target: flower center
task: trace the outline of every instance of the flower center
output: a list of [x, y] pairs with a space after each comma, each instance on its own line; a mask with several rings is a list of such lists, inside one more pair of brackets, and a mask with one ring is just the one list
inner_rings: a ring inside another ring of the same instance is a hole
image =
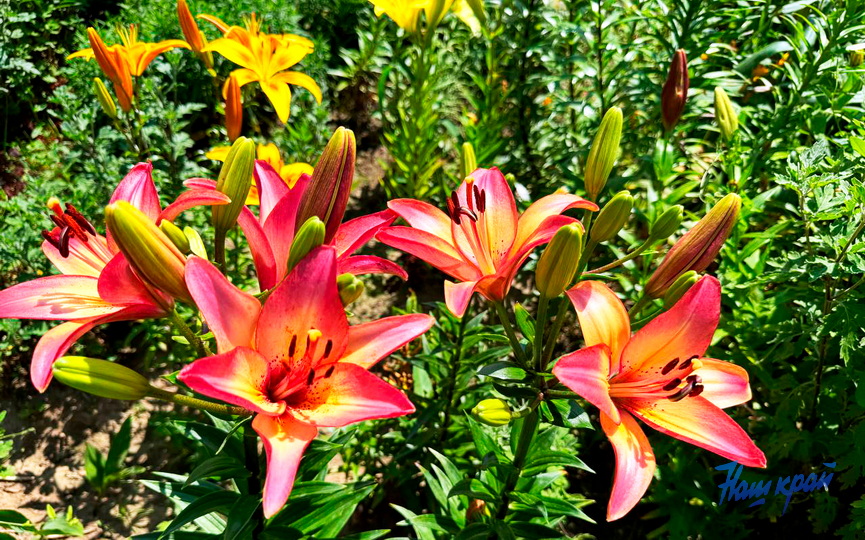
[[676, 402], [688, 397], [695, 397], [701, 394], [704, 389], [700, 375], [692, 373], [702, 367], [702, 363], [696, 355], [682, 361], [678, 358], [674, 358], [664, 365], [659, 374], [646, 376], [631, 382], [616, 382], [614, 377], [610, 382], [610, 397], [615, 398], [635, 398], [654, 399], [665, 398], [671, 401]]
[[70, 203], [66, 203], [64, 211], [59, 200], [53, 197], [48, 200], [47, 206], [54, 214], [49, 216], [58, 229], [50, 231], [46, 230], [41, 231], [43, 238], [58, 250], [62, 257], [67, 258], [70, 253], [70, 241], [76, 238], [86, 245], [88, 250], [92, 252], [100, 258], [107, 261], [111, 259], [111, 254], [102, 252], [101, 246], [95, 245], [99, 243], [89, 241], [96, 237], [96, 231], [92, 224]]
[[486, 275], [495, 273], [495, 263], [490, 245], [491, 236], [486, 226], [486, 220], [480, 219], [486, 210], [486, 191], [478, 188], [474, 183], [474, 179], [470, 177], [466, 179], [466, 202], [462, 204], [457, 191], [453, 191], [447, 202], [447, 213], [454, 224], [461, 229], [462, 235], [465, 239], [481, 271]]
[[[297, 355], [298, 335], [293, 335], [289, 343], [288, 356], [286, 361], [276, 360], [269, 373], [269, 378], [267, 386], [267, 395], [272, 402], [290, 402], [302, 399], [308, 389], [313, 383], [317, 375], [315, 367], [328, 359], [333, 349], [333, 341], [329, 339], [325, 342], [320, 358], [316, 359], [322, 334], [318, 329], [312, 329], [307, 332], [306, 339], [306, 347], [301, 356]], [[323, 376], [326, 378], [331, 376], [335, 368], [332, 364], [325, 369]]]

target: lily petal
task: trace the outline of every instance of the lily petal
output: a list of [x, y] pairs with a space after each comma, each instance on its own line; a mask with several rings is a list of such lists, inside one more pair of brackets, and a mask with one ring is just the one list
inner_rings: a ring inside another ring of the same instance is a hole
[[308, 75], [298, 72], [280, 72], [269, 79], [272, 81], [298, 86], [307, 90], [311, 93], [319, 104], [322, 102], [322, 93], [320, 88], [316, 82]]
[[229, 204], [231, 200], [228, 196], [220, 192], [209, 189], [192, 189], [180, 194], [175, 201], [165, 208], [159, 215], [155, 222], [158, 225], [161, 220], [165, 219], [172, 221], [184, 211], [193, 207], [200, 206], [216, 206]]
[[394, 351], [426, 332], [436, 322], [433, 317], [423, 314], [412, 314], [406, 315], [389, 317], [349, 327], [348, 334], [348, 343], [340, 362], [356, 364], [366, 369], [371, 367]]
[[609, 395], [609, 386], [608, 382], [610, 366], [609, 349], [606, 344], [598, 344], [566, 355], [560, 358], [551, 372], [567, 387], [594, 405], [616, 425], [621, 422], [619, 411]]
[[701, 377], [704, 390], [699, 395], [721, 409], [741, 404], [750, 401], [752, 396], [749, 384], [749, 377], [747, 371], [743, 368], [730, 362], [705, 358], [701, 359], [702, 367], [693, 372]]
[[528, 207], [519, 219], [516, 238], [514, 243], [515, 247], [521, 245], [529, 240], [548, 218], [559, 215], [568, 209], [579, 208], [598, 211], [597, 205], [576, 195], [566, 194], [553, 194], [541, 198]]
[[278, 418], [258, 414], [253, 420], [252, 426], [262, 439], [267, 457], [267, 470], [263, 496], [263, 513], [266, 518], [273, 516], [284, 506], [292, 489], [301, 458], [307, 446], [317, 435], [317, 428], [293, 419], [289, 414]]
[[491, 256], [496, 266], [506, 257], [514, 243], [517, 233], [517, 225], [519, 217], [512, 189], [503, 175], [498, 168], [494, 167], [490, 169], [477, 169], [470, 174], [466, 181], [461, 184], [457, 191], [458, 198], [463, 205], [476, 208], [476, 204], [468, 205], [469, 197], [474, 198], [475, 193], [467, 193], [468, 180], [473, 179], [473, 191], [485, 192], [486, 210], [480, 213], [478, 228], [484, 230], [485, 248]]
[[608, 286], [598, 281], [582, 281], [566, 292], [577, 313], [586, 347], [604, 343], [609, 347], [611, 358], [610, 375], [614, 375], [620, 371], [620, 359], [621, 351], [630, 339], [630, 326], [628, 314], [620, 300]]
[[710, 344], [720, 316], [720, 284], [713, 276], [705, 276], [692, 286], [672, 308], [657, 317], [637, 332], [623, 349], [621, 361], [621, 372], [617, 379], [624, 382], [642, 378], [655, 371], [661, 366], [677, 358], [681, 360], [702, 356]]
[[161, 206], [156, 188], [152, 178], [153, 165], [149, 162], [136, 164], [123, 179], [112, 194], [109, 204], [122, 200], [130, 203], [155, 222], [158, 218], [161, 210]]
[[[257, 351], [270, 360], [283, 360], [290, 369], [293, 359], [302, 359], [306, 351], [307, 336], [310, 330], [320, 330], [323, 339], [332, 341], [330, 358], [340, 358], [346, 346], [348, 337], [348, 322], [336, 287], [336, 263], [335, 248], [328, 246], [321, 246], [311, 251], [276, 288], [266, 301], [260, 316], [256, 335]], [[290, 358], [288, 353], [292, 340], [295, 340], [294, 356]], [[319, 361], [325, 347], [323, 342], [316, 355]]]
[[248, 208], [244, 207], [238, 217], [238, 224], [247, 239], [261, 290], [266, 290], [276, 286], [277, 280], [276, 261], [266, 235], [257, 218]]
[[290, 405], [289, 412], [297, 419], [321, 427], [340, 427], [353, 423], [370, 419], [391, 418], [413, 413], [416, 409], [404, 394], [358, 365], [349, 363], [335, 363], [328, 366], [323, 366], [315, 371], [315, 378], [306, 391], [304, 398], [298, 403]]
[[216, 339], [218, 351], [222, 353], [230, 350], [235, 347], [252, 347], [256, 326], [261, 310], [261, 305], [258, 299], [242, 291], [230, 283], [224, 275], [208, 261], [191, 255], [187, 260], [185, 271], [185, 279], [190, 293]]
[[338, 258], [345, 254], [350, 254], [363, 246], [373, 238], [379, 230], [391, 224], [398, 216], [393, 210], [385, 210], [380, 212], [359, 217], [341, 224], [337, 230], [332, 243], [336, 248]]
[[616, 458], [616, 468], [612, 491], [607, 512], [607, 520], [612, 521], [623, 517], [639, 502], [651, 482], [656, 465], [656, 460], [648, 440], [634, 417], [623, 411], [621, 415], [621, 423], [617, 424], [604, 414], [600, 415], [601, 426], [613, 446]]
[[[111, 259], [114, 253], [110, 250], [107, 239], [100, 235], [90, 236], [87, 243], [75, 236], [69, 237], [69, 253], [67, 258], [60, 254], [59, 249], [47, 241], [43, 242], [41, 247], [43, 252], [46, 256], [62, 274], [71, 275], [80, 275], [98, 277], [105, 266]], [[52, 235], [57, 234], [60, 229], [55, 227], [51, 232]]]
[[183, 368], [177, 378], [192, 389], [204, 395], [230, 403], [264, 415], [277, 416], [285, 411], [285, 402], [272, 402], [266, 393], [269, 368], [269, 361], [254, 350], [244, 347], [238, 347], [229, 352], [199, 359]]
[[670, 400], [621, 399], [620, 404], [650, 426], [667, 435], [705, 449], [731, 460], [747, 466], [766, 467], [766, 460], [764, 455], [740, 426], [719, 408], [701, 396], [693, 396], [675, 402]]
[[290, 113], [291, 92], [288, 84], [270, 80], [260, 82], [261, 87], [271, 103], [280, 121], [284, 123], [288, 120]]
[[119, 311], [123, 307], [110, 304], [101, 298], [98, 291], [98, 279], [90, 276], [75, 276], [58, 275], [44, 277], [21, 283], [0, 291], [0, 318], [52, 320], [73, 320], [90, 319]]
[[378, 240], [394, 248], [416, 256], [449, 275], [462, 281], [476, 281], [482, 277], [480, 270], [473, 264], [467, 262], [459, 252], [448, 242], [426, 231], [409, 227], [396, 227], [392, 226], [380, 230], [375, 236]]
[[[150, 305], [155, 307], [164, 306], [168, 308], [173, 305], [173, 298], [155, 291], [151, 292], [135, 273], [122, 253], [118, 253], [104, 269], [98, 279], [98, 294], [104, 301], [116, 305], [126, 305], [139, 304]], [[158, 295], [159, 303], [154, 295]]]
[[381, 274], [394, 275], [404, 280], [408, 279], [408, 275], [404, 269], [395, 263], [386, 259], [374, 256], [352, 256], [342, 258], [338, 260], [338, 274], [349, 273], [354, 275], [371, 274]]
[[272, 251], [276, 268], [276, 277], [278, 281], [287, 273], [287, 265], [291, 248], [295, 234], [296, 217], [299, 206], [299, 197], [295, 197], [290, 194], [277, 202], [263, 223], [262, 228]]
[[472, 296], [478, 284], [478, 281], [466, 281], [459, 283], [455, 283], [445, 279], [444, 285], [446, 305], [451, 312], [458, 317], [462, 317], [465, 313], [470, 302]]
[[395, 212], [407, 222], [413, 228], [430, 233], [449, 243], [452, 241], [451, 225], [452, 221], [442, 210], [426, 202], [412, 199], [396, 199], [388, 202], [388, 208]]
[[[229, 60], [234, 63], [249, 69], [255, 69], [257, 62], [251, 51], [240, 43], [232, 39], [223, 37], [209, 42], [207, 46], [201, 52], [210, 52], [215, 51]], [[204, 20], [212, 22], [209, 18]]]
[[[256, 187], [258, 188], [260, 209], [260, 221], [264, 222], [277, 203], [289, 194], [290, 190], [277, 171], [269, 164], [265, 161], [260, 160], [256, 160], [254, 167], [254, 178]], [[299, 194], [297, 197], [299, 201]]]

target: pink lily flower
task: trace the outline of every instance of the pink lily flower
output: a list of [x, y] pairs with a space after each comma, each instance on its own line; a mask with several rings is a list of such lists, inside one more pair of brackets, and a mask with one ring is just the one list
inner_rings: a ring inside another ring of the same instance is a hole
[[323, 246], [311, 251], [274, 290], [262, 307], [256, 298], [236, 288], [210, 262], [190, 256], [186, 268], [187, 286], [214, 334], [219, 354], [197, 360], [182, 370], [178, 378], [195, 391], [247, 409], [255, 413], [252, 425], [263, 441], [267, 457], [267, 470], [263, 496], [264, 514], [268, 518], [278, 512], [288, 499], [302, 454], [307, 446], [317, 436], [317, 427], [339, 427], [362, 420], [397, 417], [414, 412], [415, 408], [403, 393], [368, 372], [369, 368], [398, 348], [427, 331], [434, 323], [434, 318], [423, 314], [394, 316], [350, 327], [336, 287], [337, 260], [335, 247]]
[[567, 293], [577, 312], [587, 347], [562, 357], [551, 371], [566, 386], [600, 409], [601, 426], [613, 446], [616, 458], [616, 471], [607, 513], [607, 521], [621, 518], [639, 502], [652, 479], [656, 463], [651, 447], [636, 418], [661, 432], [747, 466], [766, 467], [766, 459], [745, 431], [721, 409], [750, 401], [751, 395], [747, 372], [743, 368], [728, 362], [703, 357], [712, 339], [720, 317], [720, 285], [715, 277], [705, 276], [692, 286], [674, 306], [631, 336], [628, 315], [622, 303], [606, 285], [593, 281], [581, 282]]
[[[254, 168], [255, 190], [247, 200], [247, 205], [259, 205], [258, 217], [246, 206], [237, 220], [249, 243], [261, 290], [271, 289], [286, 276], [289, 253], [296, 231], [302, 223], [295, 223], [300, 203], [310, 183], [310, 176], [304, 173], [290, 188], [269, 163], [257, 159]], [[391, 224], [398, 217], [391, 210], [359, 217], [340, 224], [330, 245], [336, 248], [339, 274], [347, 273], [356, 274], [379, 273], [395, 275], [407, 280], [407, 275], [401, 267], [391, 261], [374, 256], [356, 256], [351, 254], [371, 240], [380, 229]], [[185, 181], [187, 187], [201, 189], [215, 189], [215, 182], [208, 179], [197, 178]]]
[[[173, 300], [166, 295], [145, 285], [137, 276], [110, 237], [103, 236], [69, 203], [64, 210], [59, 201], [52, 199], [49, 203], [55, 227], [50, 231], [43, 231], [42, 251], [61, 273], [22, 283], [0, 291], [0, 318], [51, 320], [66, 321], [46, 332], [37, 343], [31, 362], [31, 381], [38, 391], [44, 392], [52, 379], [52, 366], [80, 337], [98, 325], [119, 321], [163, 317], [173, 308]], [[183, 211], [193, 206], [207, 204], [226, 204], [228, 199], [220, 194], [198, 190], [185, 193], [163, 211], [151, 176], [152, 164], [139, 162], [127, 175], [115, 190], [110, 202], [121, 200], [128, 201], [158, 223], [161, 219], [173, 219]]]
[[449, 198], [447, 214], [428, 203], [411, 199], [397, 199], [389, 202], [388, 207], [405, 220], [410, 227], [389, 227], [381, 230], [375, 237], [384, 243], [418, 257], [461, 282], [445, 281], [445, 298], [448, 308], [457, 316], [463, 316], [473, 293], [478, 292], [493, 302], [503, 301], [518, 270], [534, 248], [549, 241], [559, 228], [577, 220], [560, 214], [571, 208], [598, 209], [594, 203], [570, 194], [553, 194], [536, 201], [521, 216], [517, 211], [514, 196], [505, 178], [497, 168], [475, 170]]

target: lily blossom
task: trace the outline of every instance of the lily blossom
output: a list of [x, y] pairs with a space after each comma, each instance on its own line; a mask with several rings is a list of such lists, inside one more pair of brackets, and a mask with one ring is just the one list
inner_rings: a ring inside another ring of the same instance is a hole
[[264, 515], [269, 517], [277, 513], [288, 499], [303, 451], [316, 435], [319, 427], [339, 427], [364, 420], [396, 417], [414, 412], [415, 408], [403, 393], [370, 373], [368, 369], [395, 350], [424, 333], [434, 324], [434, 318], [424, 314], [395, 316], [349, 327], [336, 285], [337, 263], [334, 247], [322, 246], [311, 251], [272, 293], [263, 305], [254, 297], [236, 288], [211, 264], [202, 258], [190, 257], [186, 269], [187, 285], [216, 339], [219, 354], [197, 360], [182, 370], [178, 379], [197, 392], [247, 409], [255, 413], [252, 425], [263, 441], [267, 457], [267, 470], [263, 498]]
[[478, 292], [493, 302], [503, 301], [518, 270], [534, 248], [549, 241], [560, 227], [579, 221], [560, 214], [571, 208], [581, 208], [596, 211], [598, 207], [593, 203], [572, 194], [552, 194], [538, 200], [520, 215], [517, 211], [513, 192], [498, 168], [475, 170], [449, 197], [447, 213], [425, 202], [411, 199], [397, 199], [389, 202], [388, 207], [405, 220], [410, 226], [387, 227], [375, 235], [381, 242], [420, 258], [461, 282], [445, 281], [445, 300], [450, 311], [460, 317], [464, 314], [473, 293]]
[[[44, 392], [51, 380], [54, 361], [60, 357], [83, 335], [98, 325], [119, 321], [163, 317], [173, 308], [173, 300], [161, 292], [147, 286], [134, 272], [111, 238], [99, 234], [90, 222], [70, 204], [63, 206], [53, 198], [49, 203], [55, 228], [43, 232], [42, 252], [62, 274], [38, 278], [0, 291], [0, 318], [51, 320], [66, 321], [45, 333], [35, 348], [31, 363], [31, 381], [40, 392]], [[226, 204], [227, 197], [201, 190], [184, 194], [173, 204], [162, 210], [151, 176], [152, 166], [148, 163], [138, 163], [115, 189], [111, 202], [127, 201], [157, 222], [162, 219], [172, 219], [189, 207], [204, 204]]]
[[621, 518], [639, 502], [652, 479], [656, 463], [651, 447], [636, 418], [661, 432], [747, 466], [766, 467], [766, 459], [745, 431], [721, 409], [750, 401], [751, 395], [747, 372], [737, 365], [703, 356], [711, 342], [720, 317], [720, 285], [714, 277], [705, 276], [690, 288], [674, 306], [631, 336], [629, 318], [622, 303], [606, 285], [593, 281], [581, 282], [567, 293], [577, 312], [587, 347], [562, 357], [551, 371], [563, 384], [599, 408], [601, 425], [616, 453], [616, 470], [607, 515], [608, 522]]
[[68, 56], [67, 60], [77, 58], [83, 58], [87, 60], [95, 58], [103, 72], [113, 83], [117, 97], [124, 111], [131, 111], [134, 89], [133, 76], [140, 76], [146, 68], [157, 56], [174, 48], [182, 48], [189, 49], [190, 45], [182, 40], [167, 40], [156, 43], [149, 43], [138, 41], [138, 31], [136, 25], [130, 25], [128, 29], [118, 26], [117, 31], [123, 44], [106, 46], [96, 31], [92, 27], [87, 30], [91, 48], [82, 49]]
[[[306, 89], [312, 93], [319, 104], [322, 99], [321, 90], [312, 78], [305, 74], [294, 71], [286, 71], [299, 62], [313, 50], [313, 43], [309, 39], [293, 34], [267, 34], [260, 31], [260, 24], [254, 14], [248, 19], [245, 27], [227, 25], [216, 17], [208, 16], [199, 16], [214, 24], [225, 33], [223, 37], [212, 41], [202, 50], [206, 52], [215, 51], [242, 68], [231, 73], [240, 88], [251, 82], [258, 82], [274, 108], [280, 120], [285, 123], [289, 117], [291, 96], [289, 85], [295, 85]], [[222, 92], [227, 93], [227, 85]]]
[[[259, 196], [259, 201], [247, 199], [247, 204], [260, 203], [257, 217], [247, 206], [242, 211], [237, 221], [249, 243], [261, 290], [271, 289], [285, 277], [290, 250], [296, 231], [296, 216], [302, 199], [309, 186], [310, 176], [302, 174], [291, 189], [268, 163], [257, 159], [254, 168], [254, 178]], [[374, 238], [376, 233], [393, 222], [397, 216], [390, 209], [353, 219], [340, 225], [330, 245], [336, 248], [339, 273], [363, 274], [372, 273], [392, 274], [406, 280], [407, 275], [401, 267], [391, 261], [374, 256], [351, 255], [358, 249]], [[202, 189], [215, 189], [215, 182], [207, 179], [192, 179], [185, 182], [186, 187]]]

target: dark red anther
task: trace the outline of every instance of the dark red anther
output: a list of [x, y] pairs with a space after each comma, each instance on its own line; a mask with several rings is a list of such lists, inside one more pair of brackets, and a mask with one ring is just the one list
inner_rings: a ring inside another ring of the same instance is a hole
[[326, 371], [324, 377], [325, 378], [329, 378], [333, 373], [335, 369], [335, 365], [331, 365]]
[[67, 258], [69, 255], [69, 244], [71, 229], [67, 226], [62, 229], [60, 233], [58, 250], [63, 258]]
[[475, 202], [476, 209], [481, 212], [481, 192], [477, 185], [476, 184], [472, 184], [472, 189]]
[[685, 360], [679, 367], [680, 370], [686, 369], [691, 366], [693, 360], [697, 359], [700, 355], [693, 355], [693, 356]]
[[44, 239], [58, 250], [60, 249], [60, 243], [56, 235], [52, 234], [50, 231], [44, 230], [40, 233]]
[[669, 362], [662, 368], [661, 373], [663, 375], [665, 375], [672, 371], [675, 368], [679, 361], [679, 358], [675, 358]]
[[703, 391], [705, 387], [701, 384], [697, 384], [694, 388], [689, 394], [689, 397], [695, 397], [700, 395]]
[[676, 402], [690, 395], [694, 388], [701, 383], [701, 378], [697, 375], [690, 375], [685, 379], [686, 383], [684, 387], [677, 392], [667, 398], [675, 403]]
[[309, 373], [308, 374], [306, 384], [308, 385], [306, 386], [311, 385], [314, 379], [315, 373], [314, 369], [310, 369]]
[[678, 378], [674, 378], [676, 379], [673, 379], [664, 386], [663, 385], [663, 390], [666, 391], [670, 391], [674, 389], [680, 385], [682, 381]]
[[[66, 206], [68, 215], [82, 228], [92, 235], [96, 235], [95, 229], [92, 225], [74, 206], [67, 202]], [[81, 240], [87, 241], [86, 237]]]
[[332, 351], [333, 345], [333, 341], [329, 339], [326, 343], [323, 356], [325, 359], [329, 356]]
[[62, 228], [66, 226], [66, 224], [62, 218], [56, 215], [52, 215], [50, 216], [49, 216], [53, 223], [58, 227]]
[[293, 335], [289, 345], [289, 351], [288, 349], [289, 357], [293, 357], [295, 355], [297, 342], [297, 334]]
[[447, 202], [448, 216], [458, 225], [460, 224], [459, 213], [454, 205], [453, 201], [448, 197]]
[[477, 205], [479, 213], [480, 212], [485, 212], [485, 203], [486, 195], [485, 190], [481, 190], [480, 195], [477, 201]]

